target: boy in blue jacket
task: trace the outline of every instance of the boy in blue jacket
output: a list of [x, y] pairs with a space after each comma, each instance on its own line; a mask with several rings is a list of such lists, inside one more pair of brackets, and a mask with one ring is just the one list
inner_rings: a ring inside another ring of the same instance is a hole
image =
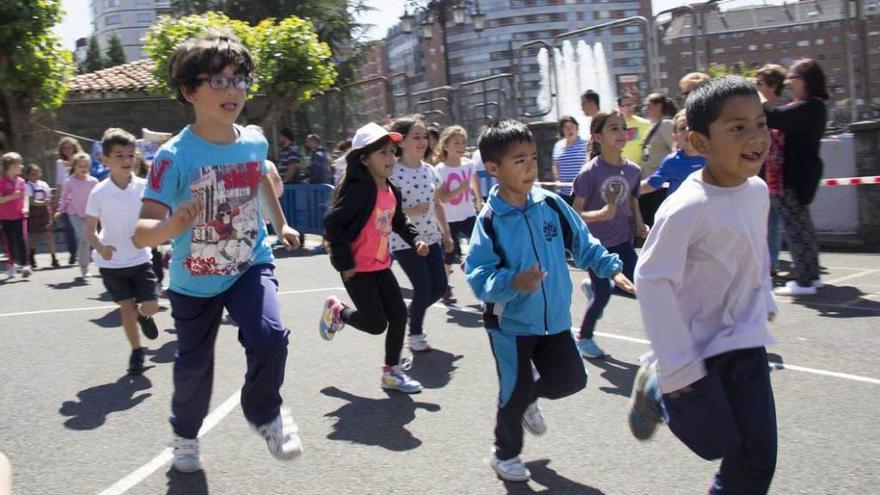
[[557, 194], [533, 187], [537, 174], [537, 151], [531, 132], [523, 123], [510, 119], [492, 122], [481, 133], [479, 147], [487, 171], [498, 179], [476, 223], [465, 265], [465, 275], [477, 298], [484, 302], [484, 324], [488, 331], [500, 382], [500, 389], [492, 466], [500, 478], [510, 481], [527, 481], [531, 475], [519, 458], [523, 443], [523, 426], [537, 436], [547, 430], [537, 398], [559, 399], [574, 394], [585, 387], [587, 376], [571, 332], [570, 310], [572, 285], [566, 261], [566, 251], [570, 251], [577, 267], [584, 269], [590, 268], [601, 277], [612, 278], [619, 287], [633, 293], [633, 284], [620, 272], [622, 264], [616, 254], [611, 254], [594, 239], [578, 215]]

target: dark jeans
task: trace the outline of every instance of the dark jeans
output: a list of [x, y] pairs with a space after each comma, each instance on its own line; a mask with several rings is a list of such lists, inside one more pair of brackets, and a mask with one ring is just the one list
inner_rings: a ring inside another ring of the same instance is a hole
[[[500, 384], [500, 390], [495, 432], [495, 452], [498, 459], [506, 460], [519, 455], [523, 445], [523, 433], [522, 418], [527, 407], [538, 398], [557, 399], [569, 396], [581, 390], [586, 386], [587, 374], [570, 331], [565, 331], [551, 335], [510, 336], [498, 330], [489, 330], [489, 336]], [[533, 375], [532, 363], [540, 376], [536, 380]]]
[[418, 255], [414, 248], [394, 252], [394, 257], [399, 263], [409, 279], [413, 287], [413, 297], [408, 309], [409, 315], [409, 334], [414, 335], [423, 334], [423, 323], [425, 314], [428, 307], [440, 300], [446, 291], [448, 282], [441, 248], [439, 244], [435, 243], [430, 246], [430, 253], [424, 257]]
[[343, 283], [356, 309], [346, 308], [342, 313], [342, 318], [345, 323], [359, 330], [376, 335], [381, 334], [387, 330], [385, 345], [385, 365], [392, 366], [399, 364], [403, 344], [407, 317], [406, 309], [397, 280], [390, 268], [381, 271], [356, 273], [350, 280]]
[[206, 298], [192, 297], [168, 291], [177, 335], [177, 347], [173, 372], [174, 390], [172, 400], [172, 415], [170, 419], [174, 432], [183, 438], [195, 438], [208, 411], [213, 381], [214, 345], [225, 307], [238, 326], [238, 340], [246, 348], [247, 370], [241, 393], [241, 405], [246, 419], [256, 427], [272, 421], [279, 413], [282, 400], [279, 392], [284, 380], [289, 330], [282, 326], [279, 309], [277, 291], [278, 284], [270, 264], [251, 266], [228, 290], [215, 296]]
[[450, 265], [460, 263], [462, 254], [460, 243], [460, 238], [463, 237], [470, 240], [473, 229], [475, 224], [476, 216], [474, 216], [462, 221], [449, 223], [450, 234], [454, 242], [453, 252], [449, 253], [444, 253], [445, 262]]
[[[578, 339], [593, 339], [595, 327], [610, 299], [612, 291], [611, 286], [612, 282], [608, 279], [599, 278], [593, 271], [588, 271], [592, 286], [593, 295], [583, 319]], [[631, 242], [626, 242], [606, 249], [611, 253], [618, 254], [623, 264], [623, 273], [632, 281], [638, 257]], [[621, 295], [632, 296], [615, 288]]]
[[0, 220], [4, 234], [7, 246], [8, 260], [8, 264], [16, 263], [24, 267], [28, 263], [27, 254], [27, 243], [25, 235], [25, 220], [21, 218], [14, 220]]
[[638, 201], [640, 210], [644, 223], [649, 226], [653, 226], [656, 213], [663, 201], [666, 199], [668, 190], [664, 188], [662, 188], [652, 192], [640, 195]]
[[777, 452], [777, 427], [774, 398], [771, 385], [766, 350], [762, 347], [728, 352], [705, 360], [707, 376], [691, 385], [692, 391], [673, 397], [663, 395], [663, 403], [669, 428], [693, 452], [707, 460], [722, 459], [710, 494], [758, 495], [767, 493], [775, 471]]

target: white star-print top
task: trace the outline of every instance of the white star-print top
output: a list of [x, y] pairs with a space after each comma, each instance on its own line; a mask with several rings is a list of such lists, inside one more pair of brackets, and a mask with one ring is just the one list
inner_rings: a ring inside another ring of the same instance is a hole
[[[409, 216], [409, 220], [416, 228], [420, 234], [418, 240], [424, 241], [429, 245], [440, 242], [442, 238], [435, 212], [435, 190], [443, 183], [435, 169], [423, 160], [418, 168], [411, 168], [398, 161], [395, 165], [393, 175], [391, 179], [394, 184], [401, 192], [403, 209], [409, 209], [421, 203], [429, 203], [428, 213], [424, 215]], [[392, 252], [412, 248], [399, 235], [392, 233], [389, 239], [390, 248]]]

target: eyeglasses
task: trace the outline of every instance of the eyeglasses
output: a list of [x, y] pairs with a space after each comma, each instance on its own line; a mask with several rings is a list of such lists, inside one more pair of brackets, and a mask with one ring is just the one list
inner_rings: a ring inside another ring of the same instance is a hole
[[230, 86], [238, 90], [247, 90], [251, 88], [253, 84], [253, 79], [248, 76], [237, 75], [229, 77], [218, 75], [217, 75], [206, 78], [197, 78], [196, 81], [207, 82], [212, 89], [221, 90], [229, 88]]

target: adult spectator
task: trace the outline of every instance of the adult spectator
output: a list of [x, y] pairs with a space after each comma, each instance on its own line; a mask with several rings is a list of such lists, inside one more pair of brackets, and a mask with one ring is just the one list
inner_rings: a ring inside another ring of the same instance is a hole
[[284, 184], [297, 182], [297, 173], [301, 165], [302, 160], [300, 151], [294, 143], [294, 136], [292, 130], [288, 128], [282, 128], [279, 133], [279, 143], [281, 146], [276, 166]]
[[786, 79], [793, 102], [787, 105], [775, 107], [768, 103], [763, 104], [769, 127], [781, 130], [784, 134], [783, 188], [780, 204], [780, 212], [788, 239], [794, 266], [795, 279], [775, 290], [777, 294], [795, 296], [815, 294], [821, 284], [819, 280], [818, 243], [809, 208], [823, 173], [823, 165], [820, 155], [820, 142], [826, 126], [827, 112], [825, 102], [828, 98], [824, 73], [818, 63], [811, 59], [802, 59], [795, 62], [789, 67]]
[[651, 128], [651, 124], [648, 120], [636, 115], [635, 112], [638, 105], [638, 100], [628, 93], [622, 93], [617, 102], [620, 113], [625, 117], [627, 128], [627, 143], [624, 148], [622, 153], [623, 157], [632, 162], [638, 164], [641, 160], [643, 144], [646, 137]]
[[688, 95], [697, 87], [711, 80], [711, 76], [705, 73], [699, 72], [691, 72], [682, 77], [679, 82], [679, 87], [681, 91], [682, 102], [686, 102]]
[[328, 150], [320, 145], [320, 137], [316, 134], [310, 134], [306, 137], [305, 146], [307, 151], [310, 155], [308, 170], [308, 181], [312, 184], [332, 184]]
[[581, 96], [581, 107], [584, 114], [592, 119], [600, 110], [600, 99], [599, 94], [588, 88]]
[[[579, 124], [573, 116], [563, 116], [559, 121], [559, 131], [561, 139], [554, 145], [552, 167], [552, 172], [554, 180], [568, 183], [572, 183], [580, 170], [586, 162], [588, 150], [586, 141], [579, 136]], [[571, 186], [565, 186], [558, 189], [559, 194], [570, 204], [574, 201], [571, 196]]]
[[338, 155], [333, 164], [333, 172], [334, 184], [340, 184], [347, 165], [346, 160], [347, 153], [350, 149], [352, 145], [352, 141], [348, 139], [337, 142], [336, 150]]
[[[673, 100], [661, 93], [653, 93], [647, 97], [644, 108], [646, 117], [653, 124], [644, 141], [640, 165], [643, 180], [655, 173], [662, 160], [674, 150], [673, 136], [674, 126], [672, 119], [678, 110]], [[645, 224], [652, 227], [654, 223], [654, 215], [662, 202], [666, 197], [667, 191], [664, 187], [639, 196], [639, 207]]]
[[[779, 213], [779, 204], [783, 193], [784, 135], [780, 130], [770, 128], [771, 143], [768, 156], [761, 171], [761, 176], [767, 184], [770, 197], [770, 208], [768, 218], [768, 245], [770, 256], [770, 270], [772, 275], [776, 276], [778, 261], [778, 256], [781, 244], [781, 219]], [[785, 67], [775, 64], [768, 64], [757, 70], [755, 83], [758, 91], [770, 106], [777, 107], [790, 103], [782, 95], [787, 71]]]

